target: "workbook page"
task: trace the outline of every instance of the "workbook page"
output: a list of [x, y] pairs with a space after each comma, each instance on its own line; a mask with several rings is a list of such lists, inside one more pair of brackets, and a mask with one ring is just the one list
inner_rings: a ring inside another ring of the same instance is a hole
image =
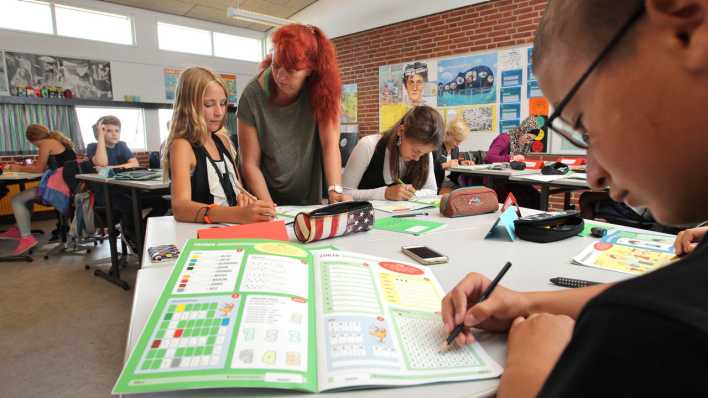
[[295, 389], [313, 392], [317, 390], [313, 287], [313, 256], [300, 245], [278, 241], [246, 240], [192, 240], [186, 244], [156, 305], [114, 388], [114, 393], [135, 393], [223, 387], [261, 387]]
[[429, 269], [417, 265], [382, 259], [355, 253], [336, 251], [321, 251], [316, 255], [315, 266], [317, 316], [319, 390], [368, 386], [411, 385], [447, 381], [473, 380], [498, 377], [502, 370], [486, 353], [478, 343], [463, 347], [455, 346], [447, 352], [440, 352], [440, 346], [447, 337], [440, 316], [441, 301], [444, 294], [435, 277]]

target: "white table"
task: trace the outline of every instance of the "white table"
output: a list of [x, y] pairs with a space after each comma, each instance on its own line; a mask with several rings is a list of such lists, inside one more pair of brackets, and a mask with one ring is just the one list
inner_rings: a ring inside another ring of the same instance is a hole
[[98, 174], [79, 174], [75, 177], [80, 180], [101, 184], [103, 188], [106, 211], [106, 219], [109, 231], [109, 243], [111, 258], [111, 267], [107, 273], [100, 270], [95, 270], [94, 274], [127, 290], [130, 288], [128, 284], [120, 278], [120, 273], [116, 243], [116, 236], [112, 214], [112, 207], [110, 191], [110, 186], [117, 186], [129, 189], [131, 193], [132, 205], [132, 210], [134, 221], [138, 253], [143, 253], [143, 247], [142, 230], [143, 232], [141, 209], [142, 209], [140, 192], [145, 191], [156, 191], [169, 189], [169, 184], [161, 179], [140, 181], [132, 180], [119, 180], [112, 177], [105, 177]]
[[[561, 276], [605, 282], [619, 281], [629, 275], [570, 264], [570, 259], [584, 249], [594, 239], [577, 237], [553, 243], [541, 244], [518, 240], [514, 242], [484, 238], [499, 213], [454, 219], [442, 218], [436, 210], [424, 218], [446, 222], [447, 227], [421, 236], [417, 236], [378, 230], [312, 243], [323, 245], [331, 244], [342, 250], [356, 251], [387, 258], [412, 261], [400, 252], [401, 246], [411, 244], [424, 244], [449, 256], [451, 261], [447, 264], [431, 266], [436, 276], [445, 290], [449, 290], [469, 272], [479, 272], [493, 279], [506, 261], [512, 261], [514, 265], [502, 282], [504, 286], [518, 290], [552, 290], [559, 289], [548, 282], [551, 277]], [[126, 350], [126, 359], [135, 344], [172, 270], [174, 262], [151, 264], [144, 252], [144, 267], [138, 274]], [[493, 396], [499, 380], [485, 380], [468, 382], [435, 384], [422, 386], [325, 393], [338, 396], [386, 397], [458, 397]], [[175, 222], [172, 217], [149, 218], [148, 222], [145, 247], [171, 243], [181, 247], [187, 239], [195, 237], [196, 231], [205, 225]], [[283, 397], [297, 394], [291, 391], [230, 389], [226, 390], [201, 390], [154, 394], [149, 396], [162, 397], [221, 397], [254, 396]], [[503, 365], [505, 357], [505, 334], [479, 333], [477, 336], [491, 357]], [[536, 212], [524, 209], [524, 215]], [[377, 212], [376, 216], [381, 217], [387, 213]]]

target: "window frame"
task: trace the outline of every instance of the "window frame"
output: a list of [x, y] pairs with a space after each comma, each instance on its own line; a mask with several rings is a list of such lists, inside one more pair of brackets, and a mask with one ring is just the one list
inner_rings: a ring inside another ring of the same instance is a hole
[[[131, 15], [121, 14], [70, 5], [55, 2], [51, 2], [53, 29], [55, 35], [62, 38], [66, 38], [91, 41], [94, 42], [111, 44], [124, 46], [137, 47], [137, 39], [135, 25], [135, 18]], [[79, 10], [79, 11], [90, 12], [112, 16], [123, 17], [129, 20], [130, 26], [130, 35], [131, 43], [129, 44], [82, 37], [71, 36], [60, 34], [56, 14], [56, 9], [57, 5], [61, 8]]]

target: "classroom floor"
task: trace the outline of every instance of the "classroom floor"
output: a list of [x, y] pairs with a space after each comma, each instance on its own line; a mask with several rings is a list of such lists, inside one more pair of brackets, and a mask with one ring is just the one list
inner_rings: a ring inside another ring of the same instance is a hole
[[[33, 262], [0, 263], [1, 276], [0, 283], [0, 357], [0, 396], [7, 398], [62, 397], [108, 397], [122, 367], [133, 294], [94, 276], [92, 271], [84, 270], [85, 261], [109, 256], [108, 241], [84, 257], [74, 256], [55, 257], [44, 261], [43, 254], [55, 244], [35, 250]], [[133, 264], [122, 270], [121, 277], [133, 286], [137, 267]], [[0, 241], [0, 255], [6, 255], [14, 249], [14, 241]], [[32, 227], [44, 229], [47, 237], [55, 221], [34, 222]]]

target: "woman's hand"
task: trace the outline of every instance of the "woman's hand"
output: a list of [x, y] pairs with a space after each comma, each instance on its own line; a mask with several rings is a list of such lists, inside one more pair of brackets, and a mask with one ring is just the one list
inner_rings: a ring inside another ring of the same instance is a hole
[[328, 199], [330, 204], [338, 203], [341, 202], [350, 201], [352, 200], [352, 196], [338, 193], [334, 191], [329, 191], [328, 194]]
[[523, 155], [514, 155], [511, 157], [511, 161], [518, 161], [520, 162], [525, 161], [525, 156]]
[[459, 163], [460, 162], [456, 159], [450, 159], [452, 160], [443, 163], [442, 165], [443, 169], [447, 170], [448, 169], [458, 167]]
[[406, 184], [396, 184], [387, 187], [385, 191], [385, 200], [400, 201], [407, 200], [411, 198], [415, 195], [416, 190], [412, 185]]
[[472, 160], [461, 160], [460, 163], [461, 165], [466, 166], [475, 165], [475, 162]]

